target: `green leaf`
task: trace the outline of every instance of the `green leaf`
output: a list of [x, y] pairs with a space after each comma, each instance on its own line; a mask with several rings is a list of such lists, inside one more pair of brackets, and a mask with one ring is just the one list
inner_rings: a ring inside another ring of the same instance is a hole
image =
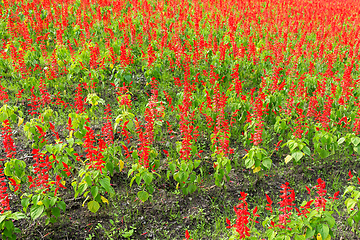
[[326, 239], [328, 237], [329, 233], [329, 229], [328, 225], [324, 224], [320, 224], [322, 225], [318, 225], [317, 228], [318, 231], [321, 235], [322, 239]]
[[147, 185], [148, 185], [152, 182], [153, 178], [153, 174], [149, 172], [144, 172], [142, 176], [142, 177]]
[[345, 196], [345, 194], [353, 191], [354, 190], [354, 186], [348, 186], [345, 191], [344, 194]]
[[338, 138], [338, 143], [339, 145], [343, 143], [345, 140], [345, 138], [343, 137], [339, 139]]
[[16, 212], [12, 213], [9, 217], [12, 219], [17, 220], [26, 218], [26, 215], [24, 213], [20, 212]]
[[1, 227], [1, 223], [7, 218], [7, 215], [3, 214], [0, 216], [0, 225]]
[[88, 202], [87, 204], [88, 208], [91, 212], [95, 213], [99, 210], [100, 206], [98, 202], [93, 200], [93, 201]]
[[355, 147], [356, 146], [360, 143], [360, 138], [358, 137], [353, 137], [351, 140], [351, 141]]
[[301, 235], [295, 235], [295, 240], [305, 240], [305, 236]]
[[265, 158], [262, 163], [262, 164], [267, 170], [271, 168], [272, 160], [269, 158]]
[[55, 206], [54, 205], [57, 201], [57, 197], [52, 197], [50, 203], [51, 206]]
[[194, 167], [195, 169], [200, 165], [201, 161], [199, 160], [195, 160], [194, 163]]
[[97, 186], [93, 186], [90, 191], [93, 197], [95, 198], [98, 194], [98, 190], [99, 190]]
[[179, 172], [178, 175], [178, 180], [177, 181], [182, 183], [183, 182], [185, 181], [186, 177], [184, 172]]
[[255, 161], [251, 158], [246, 158], [245, 160], [245, 164], [246, 168], [251, 168], [255, 163]]
[[274, 230], [272, 229], [270, 229], [266, 231], [266, 234], [269, 240], [270, 240], [274, 239], [276, 234]]
[[87, 189], [88, 185], [85, 181], [83, 184], [82, 182], [76, 191], [75, 190], [75, 194], [74, 198], [76, 199], [79, 194], [81, 194]]
[[57, 202], [59, 203], [57, 204], [60, 209], [63, 210], [64, 213], [66, 210], [66, 205], [64, 201], [59, 201], [61, 202]]
[[357, 224], [360, 220], [360, 212], [358, 209], [358, 211], [353, 217], [354, 220]]
[[138, 198], [142, 201], [144, 202], [147, 201], [148, 197], [149, 199], [149, 194], [147, 192], [143, 191], [139, 191], [137, 194]]
[[42, 214], [44, 210], [44, 205], [33, 205], [30, 210], [30, 215], [33, 220], [34, 220], [40, 217]]
[[190, 184], [187, 189], [188, 189], [188, 191], [190, 194], [196, 191], [197, 188], [196, 185], [192, 184]]
[[360, 145], [358, 145], [354, 147], [354, 149], [359, 155], [360, 153]]
[[112, 196], [116, 193], [115, 192], [114, 189], [111, 187], [110, 180], [109, 178], [104, 178], [100, 180], [99, 181], [99, 182], [104, 189], [111, 194], [109, 195]]
[[288, 142], [288, 146], [291, 153], [298, 145], [295, 141], [291, 140], [289, 141]]
[[325, 158], [329, 156], [329, 152], [327, 150], [323, 149], [318, 149], [318, 152], [321, 158]]
[[296, 162], [300, 162], [299, 161], [304, 155], [305, 154], [300, 151], [295, 151], [297, 152], [292, 153], [292, 157], [294, 158]]
[[26, 197], [25, 197], [21, 199], [21, 203], [23, 207], [23, 212], [24, 210], [25, 214], [28, 207], [30, 199]]
[[134, 150], [132, 154], [132, 156], [134, 160], [138, 160], [139, 159], [137, 150]]
[[335, 220], [333, 216], [332, 218], [332, 215], [328, 212], [324, 212], [325, 218], [325, 219], [328, 223], [330, 229], [331, 228], [335, 225]]
[[9, 220], [5, 222], [5, 228], [9, 230], [10, 230], [14, 229], [14, 225], [12, 221], [10, 220]]
[[305, 238], [308, 239], [313, 237], [315, 233], [316, 230], [314, 229], [311, 230], [309, 227], [306, 232]]
[[59, 217], [60, 215], [60, 209], [57, 207], [55, 207], [51, 209], [52, 214], [56, 217]]
[[306, 155], [310, 156], [311, 155], [311, 151], [310, 151], [309, 147], [305, 146], [302, 150]]
[[171, 162], [170, 164], [169, 162], [169, 169], [170, 169], [172, 173], [174, 173], [176, 169], [176, 167], [175, 163]]
[[349, 198], [345, 201], [345, 205], [347, 206], [348, 211], [353, 208], [354, 208], [354, 207], [357, 202], [356, 200]]

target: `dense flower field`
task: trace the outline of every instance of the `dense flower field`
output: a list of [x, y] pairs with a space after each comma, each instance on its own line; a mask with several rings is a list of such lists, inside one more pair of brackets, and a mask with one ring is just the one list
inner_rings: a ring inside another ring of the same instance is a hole
[[[16, 220], [27, 218], [35, 219], [42, 218], [45, 224], [57, 222], [66, 210], [65, 198], [84, 197], [83, 207], [94, 213], [108, 204], [116, 193], [111, 182], [113, 175], [124, 171], [131, 180], [130, 186], [138, 185], [137, 198], [143, 202], [152, 200], [159, 182], [171, 184], [185, 195], [193, 194], [202, 187], [203, 180], [210, 172], [212, 180], [218, 187], [225, 187], [230, 179], [229, 174], [235, 166], [251, 170], [252, 174], [262, 177], [281, 162], [305, 170], [309, 163], [329, 165], [340, 159], [354, 161], [360, 155], [360, 92], [359, 88], [360, 2], [353, 0], [241, 0], [236, 1], [144, 0], [32, 0], [3, 0], [0, 4], [0, 102], [1, 141], [0, 182], [0, 229], [5, 238], [14, 239], [22, 230], [13, 226]], [[317, 186], [308, 190], [310, 198], [301, 205], [294, 205], [295, 194], [288, 182], [282, 185], [280, 207], [273, 210], [272, 199], [267, 195], [269, 216], [261, 221], [266, 232], [256, 230], [257, 207], [249, 209], [245, 193], [241, 193], [240, 204], [234, 208], [238, 219], [234, 225], [228, 220], [229, 227], [234, 230], [233, 238], [302, 239], [329, 239], [334, 236], [335, 226], [333, 203], [340, 197], [339, 192], [327, 193], [325, 182], [318, 176]], [[359, 234], [360, 200], [358, 169], [344, 169], [349, 175], [349, 183], [343, 190], [349, 225]], [[22, 207], [14, 210], [10, 199], [15, 199]], [[192, 236], [186, 230], [186, 239]]]

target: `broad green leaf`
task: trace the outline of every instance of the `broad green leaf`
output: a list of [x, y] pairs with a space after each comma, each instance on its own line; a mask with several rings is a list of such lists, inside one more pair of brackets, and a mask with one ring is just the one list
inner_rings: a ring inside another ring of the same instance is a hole
[[59, 217], [60, 215], [60, 209], [58, 207], [55, 207], [51, 208], [51, 210], [52, 214], [56, 217]]
[[360, 153], [360, 145], [358, 145], [354, 147], [354, 149], [359, 155]]
[[344, 194], [344, 195], [349, 192], [352, 192], [354, 190], [354, 186], [348, 186], [345, 191]]
[[114, 189], [111, 187], [110, 180], [109, 178], [102, 178], [104, 179], [100, 179], [99, 182], [104, 189], [108, 192], [109, 192], [111, 196], [115, 194]]
[[339, 139], [338, 138], [338, 143], [339, 145], [343, 143], [345, 140], [345, 138], [343, 137]]
[[246, 158], [245, 160], [245, 164], [246, 168], [251, 168], [255, 163], [255, 161], [251, 158]]
[[0, 216], [0, 225], [1, 227], [1, 223], [7, 218], [7, 215], [3, 214]]
[[292, 153], [292, 157], [294, 158], [296, 162], [300, 162], [299, 161], [304, 155], [305, 154], [300, 151], [295, 151], [297, 152]]
[[333, 216], [332, 218], [332, 215], [328, 212], [324, 212], [325, 218], [328, 223], [329, 228], [332, 228], [335, 224], [335, 220]]
[[329, 229], [328, 225], [324, 224], [320, 224], [322, 225], [318, 225], [317, 228], [317, 229], [320, 234], [322, 238], [322, 239], [326, 239], [328, 237], [329, 233]]
[[152, 182], [153, 178], [153, 174], [149, 172], [144, 172], [142, 176], [142, 177], [147, 185], [148, 185]]
[[91, 212], [95, 213], [99, 210], [100, 206], [98, 202], [93, 200], [93, 201], [88, 202], [87, 204], [88, 208]]
[[90, 191], [91, 191], [92, 196], [95, 198], [98, 194], [98, 190], [99, 190], [97, 186], [93, 186]]
[[188, 191], [190, 194], [196, 191], [197, 188], [196, 185], [192, 184], [191, 183], [188, 187]]
[[329, 152], [327, 150], [323, 149], [318, 149], [318, 152], [321, 158], [325, 158], [329, 156]]
[[305, 240], [306, 239], [304, 235], [295, 235], [295, 240]]
[[149, 195], [147, 192], [143, 191], [139, 191], [137, 194], [137, 195], [140, 200], [144, 202], [148, 200], [146, 199], [148, 199]]
[[358, 211], [353, 217], [354, 220], [357, 224], [360, 220], [360, 212], [358, 209]]
[[172, 173], [174, 173], [176, 169], [176, 167], [175, 163], [171, 162], [170, 164], [169, 162], [169, 169], [170, 169]]
[[42, 214], [44, 210], [44, 205], [33, 205], [30, 210], [30, 215], [33, 220], [34, 220], [40, 217]]
[[63, 210], [64, 213], [66, 210], [66, 203], [63, 201], [61, 201], [57, 203], [58, 207], [62, 210]]
[[348, 211], [353, 208], [354, 208], [354, 207], [357, 202], [356, 200], [349, 198], [345, 201], [345, 203], [347, 207]]
[[360, 138], [358, 137], [353, 137], [351, 140], [351, 142], [355, 145], [353, 146], [357, 146], [360, 142]]
[[301, 150], [307, 155], [310, 156], [311, 154], [311, 153], [310, 149], [306, 146]]
[[271, 168], [272, 160], [269, 158], [265, 158], [262, 163], [264, 167], [268, 170]]
[[13, 230], [14, 229], [14, 225], [12, 221], [10, 220], [6, 221], [5, 222], [5, 228], [8, 230]]

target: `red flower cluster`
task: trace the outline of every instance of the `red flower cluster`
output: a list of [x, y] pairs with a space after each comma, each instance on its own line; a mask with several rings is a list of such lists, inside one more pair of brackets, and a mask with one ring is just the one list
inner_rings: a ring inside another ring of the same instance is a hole
[[74, 105], [77, 111], [76, 112], [77, 114], [82, 113], [86, 110], [85, 109], [84, 105], [85, 105], [84, 101], [82, 97], [82, 89], [81, 84], [78, 84], [78, 87], [76, 88], [75, 101]]
[[0, 101], [4, 101], [2, 102], [5, 103], [9, 101], [7, 92], [4, 90], [6, 90], [0, 83]]
[[325, 182], [320, 178], [317, 180], [318, 184], [319, 185], [316, 185], [318, 195], [315, 200], [315, 207], [319, 209], [317, 210], [323, 209], [324, 212], [325, 210], [327, 200], [323, 197], [326, 195], [327, 191], [325, 188]]
[[4, 175], [2, 166], [0, 164], [0, 213], [3, 214], [5, 210], [6, 211], [10, 210], [9, 200], [7, 192], [7, 188], [5, 180], [5, 176]]
[[35, 187], [39, 189], [44, 189], [44, 193], [45, 192], [49, 191], [50, 186], [49, 183], [49, 178], [48, 171], [52, 168], [52, 164], [49, 160], [49, 156], [45, 156], [45, 154], [40, 152], [39, 149], [33, 149], [32, 153], [33, 155], [33, 160], [34, 158], [35, 162], [33, 165], [34, 169], [34, 173], [36, 176], [34, 180], [31, 176], [28, 176], [28, 180], [32, 184], [28, 187], [31, 188]]
[[16, 150], [13, 139], [12, 138], [12, 129], [10, 128], [10, 124], [8, 120], [7, 119], [3, 121], [2, 133], [3, 137], [3, 144], [5, 149], [6, 157], [9, 158], [13, 158], [16, 154]]
[[102, 136], [102, 137], [105, 141], [105, 142], [108, 146], [112, 144], [114, 139], [113, 133], [113, 129], [111, 119], [111, 111], [110, 104], [108, 104], [105, 110], [105, 116], [104, 118], [106, 121], [103, 126], [101, 130]]
[[[253, 219], [249, 219], [250, 213], [248, 210], [248, 203], [246, 202], [246, 198], [248, 194], [241, 192], [241, 196], [238, 201], [241, 201], [238, 205], [234, 206], [234, 210], [237, 216], [236, 224], [232, 225], [231, 224], [230, 220], [226, 218], [226, 221], [229, 226], [226, 228], [230, 228], [234, 227], [239, 234], [240, 235], [240, 239], [243, 239], [250, 235], [249, 231], [250, 231], [249, 227], [248, 226], [249, 220], [255, 221], [257, 224], [258, 222]], [[257, 207], [255, 207], [253, 211], [253, 216], [254, 218], [259, 216], [260, 215], [256, 214], [257, 211]]]
[[88, 166], [89, 164], [89, 168], [94, 168], [101, 171], [101, 173], [104, 166], [105, 161], [103, 161], [104, 155], [103, 157], [102, 153], [106, 148], [106, 142], [101, 139], [99, 139], [99, 146], [97, 150], [94, 144], [96, 142], [94, 132], [90, 127], [86, 126], [84, 127], [87, 131], [86, 135], [84, 136], [85, 140], [84, 142], [85, 152], [87, 152], [86, 157], [89, 161]]

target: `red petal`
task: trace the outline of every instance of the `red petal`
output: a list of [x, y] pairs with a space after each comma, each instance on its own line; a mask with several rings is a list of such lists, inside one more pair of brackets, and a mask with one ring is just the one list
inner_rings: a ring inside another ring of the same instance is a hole
[[271, 205], [273, 203], [270, 197], [266, 194], [267, 202]]
[[226, 223], [231, 226], [231, 222], [227, 217], [226, 219]]
[[186, 230], [185, 233], [185, 238], [187, 239], [191, 238], [190, 237], [188, 230]]
[[68, 169], [68, 165], [66, 163], [62, 162], [63, 165], [65, 169]]
[[257, 206], [256, 206], [253, 211], [253, 215], [255, 215], [257, 211]]
[[14, 179], [10, 178], [8, 179], [12, 182], [10, 183], [15, 186], [16, 185], [16, 181]]

